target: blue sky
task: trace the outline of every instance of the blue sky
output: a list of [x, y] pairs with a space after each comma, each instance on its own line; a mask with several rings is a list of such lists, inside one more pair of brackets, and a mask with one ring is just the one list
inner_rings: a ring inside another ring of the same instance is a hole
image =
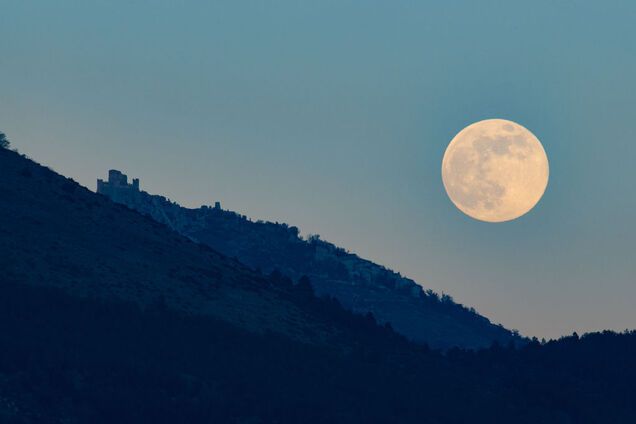
[[[0, 1], [0, 127], [20, 151], [91, 188], [112, 167], [141, 178], [142, 188], [192, 207], [220, 200], [224, 206], [257, 219], [288, 222], [410, 276], [428, 288], [451, 294], [458, 301], [474, 307], [495, 321], [531, 336], [546, 337], [609, 328], [619, 330], [636, 327], [636, 265], [634, 259], [636, 71], [636, 2], [477, 1], [403, 2], [356, 1], [188, 2], [166, 1]], [[456, 210], [444, 192], [440, 173], [441, 159], [448, 142], [465, 125], [484, 118], [509, 118], [529, 128], [542, 142], [550, 160], [550, 183], [540, 205], [517, 221], [499, 224], [478, 223]]]

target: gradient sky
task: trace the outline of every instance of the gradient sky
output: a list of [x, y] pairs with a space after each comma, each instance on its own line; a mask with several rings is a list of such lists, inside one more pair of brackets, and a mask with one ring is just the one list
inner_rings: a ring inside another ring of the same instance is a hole
[[[20, 151], [94, 190], [96, 177], [104, 177], [111, 167], [141, 178], [141, 187], [192, 207], [220, 200], [223, 206], [254, 218], [288, 222], [411, 277], [426, 287], [449, 294], [492, 319], [529, 336], [549, 337], [608, 328], [619, 330], [636, 327], [635, 189], [636, 175], [636, 2], [512, 1], [270, 1], [14, 1], [0, 0], [0, 127]], [[458, 131], [474, 121], [494, 117], [513, 120], [527, 127], [542, 141], [550, 160], [550, 181], [545, 196], [533, 211], [512, 223], [490, 224], [469, 219], [454, 207], [445, 194], [440, 175], [441, 160], [447, 144]]]

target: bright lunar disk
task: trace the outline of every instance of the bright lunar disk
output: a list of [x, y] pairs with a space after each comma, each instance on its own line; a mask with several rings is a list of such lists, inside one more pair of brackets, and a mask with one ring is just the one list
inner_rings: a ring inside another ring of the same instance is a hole
[[474, 123], [465, 128], [454, 137], [447, 148], [442, 163], [442, 177], [445, 188], [451, 200], [461, 211], [475, 219], [488, 222], [501, 222], [515, 219], [525, 214], [535, 206], [542, 196], [548, 183], [549, 169], [548, 159], [541, 143], [528, 129], [514, 122], [500, 119], [490, 119]]

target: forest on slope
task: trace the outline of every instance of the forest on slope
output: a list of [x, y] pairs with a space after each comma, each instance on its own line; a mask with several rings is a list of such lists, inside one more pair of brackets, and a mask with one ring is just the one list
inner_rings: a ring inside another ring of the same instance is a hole
[[305, 297], [307, 307], [328, 311], [340, 325], [354, 329], [359, 338], [336, 347], [304, 343], [276, 333], [255, 333], [207, 316], [187, 315], [158, 304], [143, 308], [136, 304], [74, 297], [56, 288], [0, 283], [0, 422], [9, 424], [54, 423], [238, 423], [459, 423], [579, 424], [632, 423], [636, 420], [633, 358], [636, 353], [636, 333], [608, 333], [569, 337], [542, 345], [534, 342], [520, 348], [497, 346], [479, 351], [454, 349], [445, 354], [412, 345], [367, 319], [315, 298]]

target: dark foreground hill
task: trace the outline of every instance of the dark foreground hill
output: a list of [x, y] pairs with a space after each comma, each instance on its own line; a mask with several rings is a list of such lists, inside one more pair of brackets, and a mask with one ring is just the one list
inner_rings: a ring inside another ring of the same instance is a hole
[[444, 354], [414, 345], [369, 317], [353, 315], [332, 300], [315, 298], [306, 280], [293, 286], [284, 276], [262, 277], [213, 251], [197, 245], [133, 211], [117, 205], [12, 152], [0, 149], [0, 390], [0, 423], [55, 423], [437, 423], [635, 423], [636, 335], [609, 333], [567, 338], [543, 346], [533, 342], [520, 349], [498, 346], [476, 352], [453, 349]]
[[50, 288], [0, 283], [0, 420], [3, 424], [52, 423], [120, 424], [159, 423], [360, 423], [619, 424], [635, 422], [636, 335], [596, 334], [579, 339], [572, 337], [543, 346], [531, 344], [518, 351], [497, 347], [477, 353], [470, 351], [451, 351], [447, 356], [402, 345], [390, 346], [383, 343], [384, 336], [371, 327], [361, 328], [370, 338], [347, 354], [325, 347], [300, 343], [276, 334], [256, 334], [208, 317], [188, 316], [160, 307], [142, 309], [132, 304], [81, 299]]
[[231, 211], [222, 210], [219, 206], [188, 209], [159, 196], [140, 191], [138, 179], [129, 185], [126, 176], [116, 171], [110, 171], [108, 182], [98, 182], [98, 191], [114, 200], [151, 217], [193, 240], [203, 243], [230, 257], [234, 257], [250, 267], [269, 273], [276, 270], [296, 280], [304, 275], [309, 277], [318, 293], [336, 297], [346, 308], [359, 313], [372, 312], [380, 322], [390, 322], [394, 329], [415, 341], [426, 343], [433, 347], [446, 348], [454, 346], [467, 347], [487, 347], [494, 341], [504, 344], [520, 338], [503, 327], [495, 325], [472, 309], [455, 303], [450, 296], [439, 296], [430, 290], [426, 291], [413, 281], [382, 266], [361, 258], [316, 237], [306, 240], [300, 237], [298, 228], [271, 222], [254, 222]]
[[168, 307], [184, 312], [213, 316], [243, 328], [260, 332], [273, 331], [304, 341], [321, 342], [337, 333], [326, 323], [309, 316], [291, 300], [288, 291], [232, 259], [226, 257], [205, 246], [196, 244], [159, 223], [87, 190], [76, 183], [10, 151], [2, 149], [0, 153], [0, 267], [3, 281], [58, 287], [73, 295], [109, 300], [114, 299], [133, 302], [142, 306], [165, 302]]

